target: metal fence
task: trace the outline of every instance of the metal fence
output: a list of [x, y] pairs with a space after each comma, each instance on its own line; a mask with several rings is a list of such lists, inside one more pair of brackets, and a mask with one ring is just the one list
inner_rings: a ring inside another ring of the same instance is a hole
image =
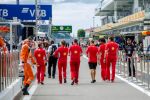
[[14, 51], [10, 53], [6, 53], [6, 54], [2, 52], [0, 52], [0, 92], [1, 92], [6, 88], [12, 84], [17, 78], [18, 80], [18, 76], [19, 70], [18, 71], [19, 63], [18, 65], [19, 61], [19, 53], [18, 51]]
[[[123, 77], [128, 79], [128, 80], [137, 84], [141, 86], [146, 89], [150, 89], [150, 56], [149, 54], [145, 54], [137, 55], [137, 52], [135, 56], [131, 58], [127, 58], [125, 55], [125, 52], [123, 51], [119, 51], [119, 56], [117, 68], [117, 74]], [[134, 63], [135, 71], [135, 77], [133, 77], [133, 73], [132, 74], [131, 78], [130, 76], [129, 78], [129, 68], [128, 59], [132, 60], [131, 61], [131, 71], [132, 73], [133, 71], [133, 66], [132, 66]]]

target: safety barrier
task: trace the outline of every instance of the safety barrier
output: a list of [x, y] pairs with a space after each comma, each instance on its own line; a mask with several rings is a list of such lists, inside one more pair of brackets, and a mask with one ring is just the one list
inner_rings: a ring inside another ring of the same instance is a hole
[[[147, 89], [150, 89], [150, 55], [148, 54], [135, 55], [134, 57], [128, 58], [126, 56], [124, 51], [119, 51], [119, 54], [117, 66], [117, 74], [122, 76], [123, 77], [128, 79], [129, 81], [134, 82], [143, 87]], [[129, 59], [131, 62], [131, 77], [129, 77]], [[135, 67], [135, 76], [133, 75], [133, 71]], [[134, 64], [134, 68], [133, 66]]]
[[10, 53], [6, 53], [0, 52], [0, 92], [2, 92], [4, 90], [9, 86], [17, 79], [20, 77], [18, 77], [19, 69], [18, 71], [19, 67], [19, 64], [18, 66], [19, 60], [19, 53], [18, 51], [14, 51]]

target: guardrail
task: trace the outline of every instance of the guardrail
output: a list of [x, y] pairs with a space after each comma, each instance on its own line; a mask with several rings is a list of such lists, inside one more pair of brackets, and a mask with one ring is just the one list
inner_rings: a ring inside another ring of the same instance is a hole
[[7, 54], [0, 52], [0, 92], [1, 92], [7, 88], [9, 86], [17, 79], [20, 77], [18, 77], [19, 69], [19, 53], [18, 51], [14, 51], [10, 53], [5, 53]]
[[124, 51], [119, 51], [119, 57], [117, 65], [117, 74], [123, 77], [128, 79], [130, 81], [136, 83], [144, 88], [149, 89], [150, 89], [150, 55], [146, 54], [138, 55], [140, 56], [136, 55], [133, 57], [128, 59], [132, 60], [131, 61], [131, 72], [133, 72], [132, 69], [133, 71], [133, 65], [132, 67], [133, 63], [135, 67], [135, 77], [133, 77], [133, 73], [132, 74], [130, 78], [129, 75], [129, 66], [127, 58], [125, 55]]

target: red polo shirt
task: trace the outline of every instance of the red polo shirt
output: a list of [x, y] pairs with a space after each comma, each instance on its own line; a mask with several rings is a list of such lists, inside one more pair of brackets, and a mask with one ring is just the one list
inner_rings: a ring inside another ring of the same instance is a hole
[[71, 61], [80, 61], [80, 57], [82, 52], [82, 50], [80, 46], [76, 44], [73, 45], [69, 48], [70, 58]]
[[112, 56], [116, 57], [118, 52], [119, 46], [116, 42], [108, 42], [106, 45], [107, 56], [109, 57], [109, 56], [113, 57]]
[[59, 58], [59, 60], [57, 61], [62, 62], [67, 62], [68, 48], [64, 46], [59, 47], [54, 53], [54, 56]]
[[98, 53], [102, 55], [100, 55], [101, 57], [99, 58], [103, 59], [104, 57], [105, 52], [105, 48], [106, 46], [104, 42], [103, 44], [101, 44], [98, 50]]
[[97, 63], [95, 62], [97, 62], [97, 58], [98, 48], [96, 46], [92, 45], [93, 46], [89, 46], [86, 51], [86, 53], [89, 58], [89, 62]]
[[46, 52], [43, 48], [39, 48], [35, 50], [34, 53], [35, 59], [36, 57], [37, 64], [41, 65], [45, 65], [45, 60], [44, 59], [46, 56]]

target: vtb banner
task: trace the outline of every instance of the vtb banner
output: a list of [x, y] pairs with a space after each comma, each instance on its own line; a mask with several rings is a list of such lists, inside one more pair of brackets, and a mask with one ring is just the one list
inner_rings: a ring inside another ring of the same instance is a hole
[[[11, 20], [14, 18], [12, 17], [16, 17], [21, 20], [35, 20], [36, 11], [35, 10], [35, 5], [14, 5], [0, 4], [0, 17]], [[52, 5], [40, 5], [40, 11], [37, 12], [40, 14], [41, 18], [41, 20], [50, 20], [48, 19], [52, 18]]]

